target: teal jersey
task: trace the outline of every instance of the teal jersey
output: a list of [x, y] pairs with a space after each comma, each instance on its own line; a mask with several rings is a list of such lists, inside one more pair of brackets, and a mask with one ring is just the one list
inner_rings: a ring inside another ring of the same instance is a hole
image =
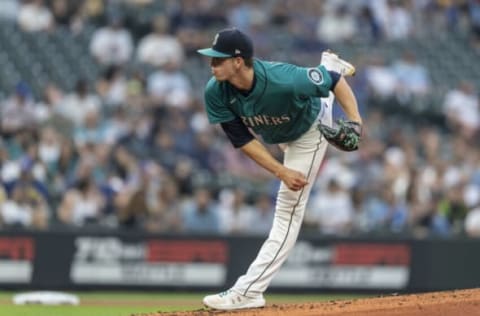
[[272, 144], [289, 142], [298, 138], [309, 129], [319, 115], [321, 104], [319, 97], [327, 97], [332, 84], [332, 78], [326, 69], [322, 66], [307, 68], [301, 67], [286, 63], [270, 62], [255, 59], [254, 64], [255, 85], [248, 95], [244, 95], [228, 82], [219, 82], [213, 76], [206, 85], [205, 95], [206, 113], [211, 124], [231, 121], [239, 117], [247, 127], [251, 128], [255, 133], [261, 136], [266, 143]]

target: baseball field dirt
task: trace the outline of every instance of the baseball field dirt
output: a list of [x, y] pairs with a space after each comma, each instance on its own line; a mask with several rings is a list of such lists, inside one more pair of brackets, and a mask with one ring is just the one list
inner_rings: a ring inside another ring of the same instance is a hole
[[230, 312], [214, 311], [205, 309], [186, 312], [161, 313], [138, 314], [134, 316], [218, 316], [222, 315], [243, 316], [259, 316], [261, 315], [290, 316], [383, 316], [387, 315], [392, 316], [455, 316], [459, 315], [464, 316], [480, 316], [480, 289], [461, 290], [436, 292], [419, 294], [399, 295], [361, 299], [332, 301], [317, 303], [316, 302], [300, 304], [268, 305], [264, 308]]

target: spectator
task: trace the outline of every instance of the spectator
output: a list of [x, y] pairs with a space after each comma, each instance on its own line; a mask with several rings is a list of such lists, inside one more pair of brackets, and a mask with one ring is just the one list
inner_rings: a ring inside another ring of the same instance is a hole
[[64, 224], [80, 227], [88, 224], [99, 223], [102, 216], [102, 212], [106, 202], [104, 197], [97, 186], [90, 177], [86, 176], [86, 177], [78, 179], [74, 187], [67, 190], [57, 211], [57, 215], [60, 222]]
[[[192, 131], [188, 123], [185, 113], [178, 110], [171, 110], [170, 113], [170, 121], [168, 125], [169, 130], [173, 137], [175, 149], [177, 153], [187, 156], [192, 157], [196, 154], [195, 149], [196, 142], [194, 133]], [[208, 159], [207, 157], [202, 159]]]
[[379, 22], [375, 16], [371, 8], [367, 4], [360, 7], [358, 19], [358, 36], [364, 40], [368, 42], [376, 42], [382, 39], [383, 35], [383, 31]]
[[403, 0], [388, 0], [387, 3], [387, 14], [385, 18], [385, 32], [388, 40], [404, 40], [409, 38], [412, 34], [414, 29], [413, 20], [411, 12], [407, 9], [407, 2]]
[[154, 145], [151, 149], [150, 155], [154, 158], [164, 167], [169, 170], [173, 170], [174, 169], [178, 159], [178, 153], [175, 149], [175, 142], [172, 135], [168, 129], [159, 129], [156, 134], [154, 138]]
[[383, 179], [390, 188], [399, 201], [405, 198], [408, 187], [411, 180], [410, 175], [408, 164], [408, 159], [406, 151], [402, 147], [393, 146], [385, 150], [384, 157], [384, 161], [383, 170], [384, 174]]
[[203, 31], [193, 26], [193, 25], [188, 24], [186, 25], [181, 25], [174, 33], [176, 37], [179, 41], [184, 49], [185, 55], [188, 59], [195, 58], [196, 54], [196, 50], [202, 47], [209, 42], [210, 38], [205, 31]]
[[365, 73], [367, 82], [367, 86], [369, 90], [372, 97], [381, 100], [386, 100], [394, 97], [396, 92], [397, 83], [398, 81], [396, 76], [391, 67], [387, 63], [384, 56], [374, 54], [369, 57], [369, 61], [365, 67]]
[[246, 201], [246, 194], [241, 188], [236, 188], [232, 190], [227, 189], [222, 191], [220, 194], [220, 200], [221, 202], [218, 208], [220, 232], [227, 234], [243, 234], [247, 232], [251, 223], [254, 210]]
[[152, 32], [140, 40], [137, 49], [137, 58], [139, 61], [153, 66], [160, 67], [168, 63], [173, 63], [175, 67], [179, 67], [183, 64], [184, 54], [183, 47], [176, 37], [173, 36], [168, 33], [169, 29], [169, 20], [167, 15], [157, 15], [152, 22]]
[[45, 6], [44, 0], [33, 0], [25, 2], [20, 5], [18, 16], [18, 23], [20, 27], [23, 31], [30, 32], [48, 31], [52, 29], [54, 22], [53, 17], [51, 12], [47, 6]]
[[107, 4], [103, 1], [93, 0], [83, 0], [79, 5], [79, 26], [85, 23], [90, 23], [96, 26], [101, 25], [105, 23], [105, 13]]
[[225, 146], [223, 152], [223, 157], [222, 158], [225, 162], [225, 169], [229, 171], [230, 176], [234, 177], [239, 181], [246, 181], [250, 182], [263, 181], [267, 181], [268, 177], [268, 173], [264, 170], [256, 165], [254, 162], [243, 155], [237, 150], [232, 146]]
[[35, 105], [30, 87], [24, 82], [20, 82], [16, 85], [14, 94], [0, 106], [1, 116], [1, 132], [4, 133], [9, 134], [18, 132], [22, 130], [29, 130], [35, 128], [37, 121], [35, 109]]
[[210, 126], [208, 122], [208, 118], [203, 109], [203, 105], [198, 99], [194, 99], [191, 108], [191, 112], [190, 125], [194, 133], [211, 132], [211, 130]]
[[182, 208], [184, 231], [190, 233], [217, 233], [220, 231], [218, 210], [212, 198], [210, 190], [206, 188], [199, 188], [195, 190], [192, 200], [186, 201]]
[[443, 236], [447, 236], [451, 233], [451, 228], [447, 218], [440, 213], [438, 207], [441, 197], [439, 192], [435, 192], [429, 200], [424, 204], [414, 204], [416, 196], [408, 196], [407, 202], [410, 203], [409, 214], [409, 227], [414, 237], [422, 238], [428, 236], [434, 236], [438, 235]]
[[152, 232], [180, 232], [183, 226], [181, 208], [181, 198], [178, 189], [178, 185], [174, 178], [165, 177], [164, 182], [161, 186], [155, 199], [150, 199], [154, 202], [150, 206], [148, 215], [146, 219], [145, 226], [146, 230]]
[[468, 0], [467, 9], [468, 7], [468, 14], [470, 22], [471, 28], [471, 37], [470, 41], [473, 48], [479, 55], [480, 53], [480, 2], [477, 0]]
[[464, 227], [467, 236], [475, 238], [479, 238], [480, 236], [480, 207], [476, 207], [471, 209], [470, 209], [466, 217]]
[[77, 168], [78, 163], [80, 159], [78, 150], [75, 148], [73, 140], [65, 138], [63, 138], [61, 145], [61, 150], [59, 158], [57, 163], [52, 171], [52, 173], [56, 179], [54, 181], [57, 185], [58, 191], [67, 189], [68, 184], [73, 183], [74, 173]]
[[269, 19], [269, 14], [268, 10], [265, 10], [265, 5], [258, 1], [231, 1], [230, 7], [226, 15], [228, 20], [228, 24], [234, 26], [243, 31], [247, 33], [251, 33], [251, 28], [255, 25], [262, 25], [266, 23]]
[[50, 4], [53, 19], [55, 26], [59, 26], [67, 28], [76, 33], [81, 30], [81, 24], [80, 17], [78, 12], [80, 5], [78, 2], [76, 2], [65, 0], [53, 0]]
[[64, 121], [64, 119], [58, 117], [55, 112], [54, 109], [58, 107], [64, 97], [64, 92], [57, 85], [52, 82], [48, 82], [42, 92], [42, 98], [40, 102], [36, 106], [36, 115], [37, 119], [41, 124], [46, 125], [57, 125], [62, 126], [64, 122], [57, 122], [57, 120]]
[[429, 93], [431, 88], [429, 74], [425, 66], [419, 63], [414, 52], [409, 50], [403, 52], [401, 59], [394, 62], [392, 69], [397, 79], [397, 84], [396, 95], [398, 100], [403, 104], [405, 104], [415, 98], [423, 97]]
[[123, 107], [117, 107], [113, 112], [104, 122], [104, 130], [105, 140], [107, 144], [114, 145], [118, 143], [122, 139], [132, 132], [132, 124], [131, 120], [127, 116], [126, 109]]
[[457, 131], [467, 139], [472, 139], [478, 131], [480, 127], [480, 103], [473, 83], [463, 80], [465, 81], [460, 82], [457, 87], [447, 92], [444, 101], [443, 108], [443, 112], [452, 131]]
[[366, 208], [367, 193], [365, 188], [355, 187], [352, 190], [351, 196], [353, 213], [352, 228], [352, 233], [367, 233], [373, 231], [374, 227], [371, 218], [368, 213], [367, 206]]
[[16, 227], [20, 227], [38, 229], [44, 229], [48, 228], [48, 218], [49, 210], [46, 202], [40, 194], [34, 189], [28, 186], [18, 185], [13, 190], [11, 194], [11, 198], [7, 199], [4, 203], [0, 203], [1, 218], [0, 222], [3, 222], [5, 226]]
[[172, 31], [175, 33], [183, 29], [197, 30], [201, 31], [219, 24], [224, 25], [226, 24], [226, 15], [222, 1], [198, 0], [182, 0], [172, 11], [172, 15], [171, 19], [172, 23]]
[[154, 104], [180, 108], [185, 108], [190, 105], [192, 98], [192, 90], [190, 81], [186, 74], [179, 69], [179, 66], [172, 62], [164, 63], [164, 66], [160, 68], [149, 76], [147, 80], [147, 90]]
[[18, 159], [14, 161], [9, 161], [10, 165], [5, 164], [4, 172], [11, 168], [9, 178], [5, 177], [3, 182], [9, 195], [11, 195], [16, 186], [21, 186], [26, 187], [42, 196], [42, 197], [48, 204], [49, 198], [49, 194], [46, 182], [46, 168], [38, 158], [38, 143], [30, 142], [23, 145], [24, 147], [24, 151]]
[[351, 41], [355, 37], [357, 29], [355, 18], [352, 13], [348, 11], [349, 5], [340, 5], [325, 11], [320, 18], [317, 27], [317, 35], [320, 40], [329, 43]]
[[306, 222], [315, 227], [323, 234], [344, 235], [349, 234], [352, 228], [353, 212], [354, 212], [351, 198], [346, 190], [340, 186], [339, 182], [335, 179], [331, 179], [328, 184], [326, 191], [322, 191], [317, 195], [313, 196], [312, 201], [309, 207], [309, 212], [306, 213], [307, 217]]
[[99, 113], [101, 109], [101, 106], [99, 97], [89, 92], [87, 82], [83, 79], [79, 79], [76, 84], [75, 89], [73, 92], [65, 96], [55, 110], [59, 114], [68, 119], [77, 127], [83, 126], [85, 123], [87, 115], [91, 112]]
[[58, 159], [60, 158], [61, 148], [61, 140], [60, 136], [57, 131], [50, 127], [44, 127], [40, 132], [40, 138], [38, 146], [38, 155], [41, 162], [45, 164], [47, 168], [51, 168], [58, 163]]
[[107, 25], [96, 30], [92, 36], [92, 39], [90, 45], [90, 51], [92, 55], [96, 59], [98, 63], [105, 66], [116, 65], [123, 65], [130, 60], [133, 48], [133, 41], [130, 32], [123, 24], [123, 17], [116, 15], [111, 15]]
[[126, 147], [121, 145], [118, 145], [112, 149], [111, 158], [111, 162], [110, 167], [112, 176], [116, 178], [115, 182], [111, 184], [115, 187], [114, 189], [118, 192], [122, 190], [131, 191], [137, 189], [140, 184], [141, 174], [141, 169], [139, 164], [136, 158]]
[[466, 217], [468, 212], [468, 208], [463, 198], [463, 193], [464, 185], [460, 183], [450, 188], [446, 194], [439, 202], [438, 206], [440, 215], [447, 219], [453, 233], [459, 233], [463, 231], [464, 221]]
[[222, 148], [215, 145], [215, 139], [212, 135], [212, 133], [205, 132], [195, 133], [195, 142], [193, 146], [194, 151], [192, 153], [191, 157], [194, 158], [200, 168], [211, 173], [212, 175], [219, 172], [225, 170], [225, 163], [222, 158]]
[[124, 152], [123, 149], [119, 149], [117, 157], [124, 161], [127, 168], [132, 168], [134, 173], [138, 177], [135, 184], [124, 182], [115, 198], [115, 204], [118, 210], [117, 215], [119, 223], [123, 228], [128, 228], [141, 229], [145, 228], [151, 231], [164, 231], [166, 225], [163, 218], [164, 214], [163, 201], [160, 200], [160, 191], [163, 180], [166, 178], [161, 167], [154, 162], [146, 162], [137, 169], [135, 161], [130, 161], [133, 157]]
[[128, 95], [128, 82], [127, 77], [123, 68], [118, 66], [109, 66], [97, 80], [96, 85], [96, 90], [102, 101], [108, 108], [112, 108], [124, 105], [126, 103]]
[[146, 91], [147, 82], [146, 81], [145, 72], [138, 68], [133, 70], [133, 72], [128, 78], [126, 84], [126, 96], [125, 100], [129, 107], [136, 109], [143, 109], [149, 105], [148, 98]]
[[127, 148], [133, 154], [139, 159], [148, 159], [148, 156], [151, 151], [151, 146], [153, 139], [154, 118], [149, 112], [145, 111], [131, 118], [131, 125], [133, 127], [130, 133], [121, 138], [121, 144]]
[[299, 61], [297, 62], [303, 61], [308, 58], [308, 55], [315, 54], [319, 54], [326, 49], [325, 42], [319, 39], [316, 33], [316, 26], [318, 22], [317, 16], [313, 15], [314, 12], [303, 12], [297, 15], [293, 15], [288, 24], [288, 31], [292, 36], [286, 37], [282, 40], [291, 46], [290, 50], [297, 54], [294, 56], [290, 56], [293, 62]]
[[105, 127], [104, 123], [101, 119], [100, 115], [97, 112], [93, 111], [87, 113], [84, 124], [79, 126], [75, 129], [74, 134], [75, 145], [80, 149], [85, 146], [91, 144], [98, 144], [105, 143], [107, 139], [106, 136]]

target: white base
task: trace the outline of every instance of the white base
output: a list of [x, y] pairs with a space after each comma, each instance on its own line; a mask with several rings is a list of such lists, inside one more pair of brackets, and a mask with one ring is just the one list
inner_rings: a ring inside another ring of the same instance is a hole
[[44, 305], [79, 305], [80, 301], [76, 295], [59, 292], [45, 291], [40, 291], [36, 292], [32, 292], [22, 293], [14, 295], [13, 299], [13, 303], [16, 305], [37, 304]]

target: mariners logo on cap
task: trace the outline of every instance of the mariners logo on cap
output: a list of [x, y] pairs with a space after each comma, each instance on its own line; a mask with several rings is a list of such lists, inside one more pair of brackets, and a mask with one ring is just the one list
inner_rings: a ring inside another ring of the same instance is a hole
[[319, 85], [323, 83], [323, 76], [321, 72], [316, 68], [311, 68], [307, 70], [307, 75], [310, 81], [312, 81], [314, 84]]
[[249, 37], [245, 34], [235, 28], [228, 28], [219, 32], [215, 35], [213, 40], [213, 44], [211, 48], [207, 48], [196, 50], [201, 54], [205, 56], [220, 58], [236, 57], [239, 56], [245, 58], [251, 58], [253, 55], [253, 45]]

